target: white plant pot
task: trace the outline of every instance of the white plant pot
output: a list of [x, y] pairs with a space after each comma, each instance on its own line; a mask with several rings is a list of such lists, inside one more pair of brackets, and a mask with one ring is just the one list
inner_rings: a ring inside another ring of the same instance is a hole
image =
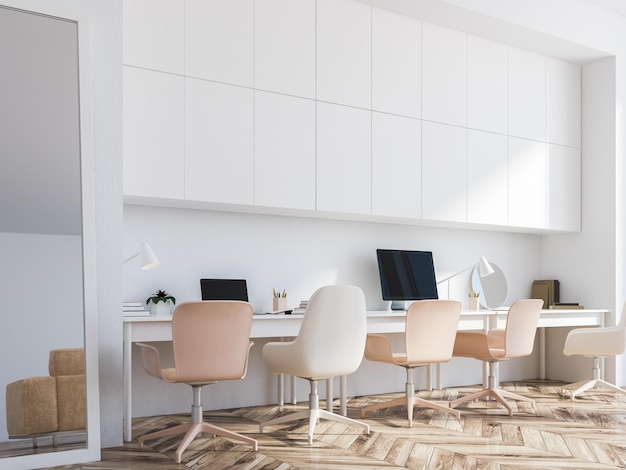
[[171, 301], [163, 302], [151, 303], [151, 315], [160, 316], [164, 316], [171, 315]]

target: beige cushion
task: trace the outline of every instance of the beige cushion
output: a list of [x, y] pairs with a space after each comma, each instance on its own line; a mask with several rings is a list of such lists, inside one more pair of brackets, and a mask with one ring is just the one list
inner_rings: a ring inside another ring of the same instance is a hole
[[57, 385], [55, 377], [34, 377], [16, 381], [6, 386], [7, 428], [9, 436], [21, 436], [58, 431]]
[[57, 385], [58, 407], [58, 421], [59, 431], [64, 431], [81, 430], [86, 428], [86, 411], [85, 388], [85, 375], [70, 375], [68, 376], [60, 376], [56, 378]]
[[49, 362], [49, 373], [52, 377], [68, 375], [84, 375], [85, 371], [84, 366], [84, 350], [81, 348], [69, 348], [65, 349], [58, 349], [50, 351]]

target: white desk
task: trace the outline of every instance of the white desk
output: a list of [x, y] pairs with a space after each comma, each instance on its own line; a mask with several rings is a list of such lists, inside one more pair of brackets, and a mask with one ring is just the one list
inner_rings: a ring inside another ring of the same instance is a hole
[[[132, 441], [132, 342], [172, 341], [171, 322], [172, 316], [160, 316], [138, 317], [124, 316], [123, 321], [123, 358], [124, 380], [124, 441]], [[540, 333], [539, 351], [540, 369], [540, 378], [545, 378], [545, 327], [604, 326], [604, 315], [609, 311], [598, 309], [596, 310], [543, 310], [539, 321]], [[297, 336], [304, 315], [255, 315], [252, 323], [251, 338], [276, 338]], [[367, 313], [368, 333], [404, 333], [405, 311], [373, 311]], [[481, 330], [504, 325], [507, 311], [498, 311], [480, 310], [480, 311], [462, 311], [459, 330]], [[341, 381], [342, 408], [345, 408], [345, 378]], [[439, 374], [437, 372], [437, 388], [441, 387]]]

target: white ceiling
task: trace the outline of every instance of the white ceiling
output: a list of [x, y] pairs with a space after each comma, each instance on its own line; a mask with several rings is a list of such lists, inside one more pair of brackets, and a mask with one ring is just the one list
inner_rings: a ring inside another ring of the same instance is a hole
[[626, 0], [582, 0], [582, 1], [613, 12], [621, 15], [626, 16]]

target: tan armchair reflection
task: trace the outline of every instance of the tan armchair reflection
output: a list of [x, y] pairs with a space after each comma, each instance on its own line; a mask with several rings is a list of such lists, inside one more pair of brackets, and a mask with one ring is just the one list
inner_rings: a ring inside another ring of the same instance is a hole
[[84, 357], [84, 350], [80, 348], [52, 349], [49, 356], [49, 376], [29, 377], [6, 385], [6, 404], [7, 430], [10, 439], [32, 438], [34, 448], [38, 446], [37, 437], [51, 436], [56, 447], [58, 435], [85, 432], [86, 426], [85, 378]]

